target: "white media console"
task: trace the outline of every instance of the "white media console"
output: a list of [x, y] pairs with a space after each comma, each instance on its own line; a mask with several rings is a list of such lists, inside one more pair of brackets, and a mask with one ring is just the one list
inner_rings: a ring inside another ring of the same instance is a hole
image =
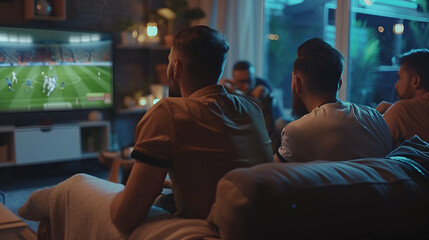
[[89, 121], [87, 122], [81, 122], [66, 124], [55, 124], [47, 126], [27, 126], [23, 127], [7, 126], [0, 126], [0, 167], [19, 165], [23, 165], [84, 159], [97, 157], [98, 151], [109, 150], [110, 134], [110, 122], [106, 121], [97, 121], [93, 122]]

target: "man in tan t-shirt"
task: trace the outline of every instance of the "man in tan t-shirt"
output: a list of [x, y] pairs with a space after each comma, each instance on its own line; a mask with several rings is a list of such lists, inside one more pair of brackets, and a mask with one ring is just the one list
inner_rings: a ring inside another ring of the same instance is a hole
[[398, 73], [398, 79], [395, 85], [396, 90], [400, 100], [394, 103], [383, 102], [378, 105], [377, 110], [382, 113], [391, 133], [394, 145], [399, 146], [401, 142], [417, 135], [424, 141], [429, 142], [429, 49], [414, 49], [400, 56], [399, 60], [400, 66]]
[[228, 93], [223, 86], [217, 84], [222, 73], [228, 47], [227, 43], [217, 31], [206, 26], [197, 26], [181, 30], [175, 35], [170, 53], [167, 74], [170, 84], [169, 89], [175, 97], [164, 98], [151, 108], [140, 121], [136, 130], [136, 143], [131, 156], [136, 160], [125, 187], [114, 199], [111, 206], [111, 215], [113, 222], [121, 232], [130, 232], [145, 219], [151, 206], [161, 191], [167, 171], [171, 179], [177, 215], [181, 217], [205, 219], [214, 203], [217, 182], [226, 173], [235, 168], [252, 166], [260, 163], [273, 162], [271, 144], [260, 108], [253, 102]]

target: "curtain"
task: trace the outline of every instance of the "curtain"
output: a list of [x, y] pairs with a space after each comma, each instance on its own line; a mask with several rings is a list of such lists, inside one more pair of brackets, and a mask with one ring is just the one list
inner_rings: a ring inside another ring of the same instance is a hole
[[189, 0], [189, 7], [199, 7], [206, 13], [206, 18], [193, 22], [193, 25], [198, 24], [207, 25], [220, 31], [229, 43], [230, 49], [227, 58], [224, 71], [222, 78], [231, 78], [232, 74], [232, 68], [236, 61], [242, 60], [246, 60], [252, 63], [255, 67], [256, 75], [260, 77], [265, 77], [265, 61], [266, 35], [264, 32], [265, 27], [264, 14], [264, 0]]

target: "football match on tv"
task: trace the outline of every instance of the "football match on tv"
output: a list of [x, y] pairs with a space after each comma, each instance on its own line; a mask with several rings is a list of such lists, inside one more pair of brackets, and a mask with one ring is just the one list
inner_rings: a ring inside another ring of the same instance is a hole
[[6, 28], [0, 26], [0, 112], [35, 111], [90, 109], [108, 108], [113, 106], [112, 47], [112, 40], [109, 34], [99, 33], [75, 32], [44, 29]]

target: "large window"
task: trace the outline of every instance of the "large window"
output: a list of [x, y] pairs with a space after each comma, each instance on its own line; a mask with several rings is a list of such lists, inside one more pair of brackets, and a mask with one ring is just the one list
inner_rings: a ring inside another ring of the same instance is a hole
[[[350, 1], [347, 8], [342, 7], [337, 10], [337, 1], [333, 0], [265, 0], [266, 12], [266, 17], [268, 24], [268, 50], [266, 62], [267, 76], [275, 87], [281, 89], [284, 108], [289, 108], [291, 104], [291, 93], [290, 89], [292, 66], [296, 56], [296, 50], [299, 45], [310, 38], [320, 37], [343, 52], [346, 58], [346, 71], [343, 76], [344, 83], [341, 95], [349, 101], [374, 106], [383, 100], [394, 101], [396, 96], [394, 89], [398, 67], [392, 60], [402, 53], [414, 48], [429, 48], [429, 27], [428, 0], [339, 0], [343, 1]], [[349, 17], [350, 26], [337, 31], [335, 17], [339, 15], [337, 11], [343, 16]], [[338, 47], [339, 45], [347, 46], [347, 51]], [[347, 42], [340, 42], [336, 43], [336, 39]]]
[[348, 69], [349, 69], [348, 78], [347, 100], [375, 107], [380, 101], [385, 100], [392, 101], [396, 100], [396, 93], [394, 87], [397, 77], [397, 73], [399, 66], [395, 60], [399, 55], [412, 49], [429, 47], [429, 15], [427, 11], [427, 1], [385, 0], [355, 0], [351, 2], [350, 21], [350, 37]]

